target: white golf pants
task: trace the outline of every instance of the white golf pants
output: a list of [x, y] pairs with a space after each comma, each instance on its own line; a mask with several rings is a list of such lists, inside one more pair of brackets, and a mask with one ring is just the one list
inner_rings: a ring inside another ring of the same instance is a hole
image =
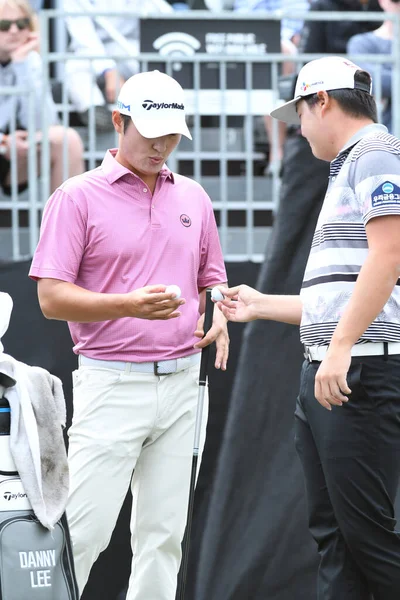
[[[69, 435], [70, 495], [67, 512], [73, 545], [78, 586], [82, 594], [92, 566], [98, 556], [108, 545], [129, 486], [134, 497], [131, 519], [132, 567], [127, 600], [175, 600], [177, 575], [181, 558], [181, 547], [186, 521], [198, 393], [199, 364], [168, 376], [156, 376], [150, 373], [129, 373], [113, 369], [82, 366], [73, 374], [74, 386], [74, 413]], [[199, 461], [204, 444], [208, 407], [207, 389], [205, 393]]]

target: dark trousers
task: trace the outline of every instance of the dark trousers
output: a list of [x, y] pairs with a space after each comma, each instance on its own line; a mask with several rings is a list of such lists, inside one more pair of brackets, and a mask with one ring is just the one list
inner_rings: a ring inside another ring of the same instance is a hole
[[317, 543], [320, 560], [318, 576], [318, 600], [400, 600], [400, 533], [395, 529], [394, 504], [400, 473], [400, 356], [353, 358], [348, 377], [348, 383], [352, 393], [347, 404], [327, 410], [318, 403], [314, 395], [314, 379], [320, 363], [303, 363], [300, 391], [295, 413], [296, 447], [304, 469], [310, 531]]

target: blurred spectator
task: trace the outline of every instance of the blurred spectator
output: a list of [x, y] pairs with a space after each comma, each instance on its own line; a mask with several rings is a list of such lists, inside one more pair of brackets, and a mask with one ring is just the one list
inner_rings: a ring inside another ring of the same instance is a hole
[[[87, 13], [87, 15], [67, 18], [66, 23], [71, 39], [71, 50], [78, 58], [90, 55], [103, 57], [97, 60], [69, 60], [66, 64], [66, 81], [69, 97], [75, 109], [80, 115], [83, 124], [88, 123], [88, 108], [94, 106], [97, 129], [109, 129], [111, 125], [110, 111], [105, 104], [113, 104], [124, 81], [140, 70], [136, 58], [139, 52], [139, 20], [137, 16], [158, 13], [170, 13], [174, 10], [166, 0], [63, 0], [64, 12]], [[96, 16], [96, 13], [112, 12], [116, 13], [130, 11], [133, 17], [128, 18], [124, 15], [114, 17]], [[108, 56], [123, 56], [123, 61], [116, 61]]]
[[[347, 47], [348, 54], [382, 54], [391, 55], [394, 30], [394, 22], [386, 19], [379, 28], [371, 32], [363, 33], [353, 36], [349, 41]], [[392, 75], [393, 63], [384, 63], [379, 65], [381, 77], [382, 109], [382, 123], [387, 126], [390, 132], [392, 128], [391, 100], [392, 86]], [[379, 4], [385, 13], [394, 14], [400, 14], [400, 3], [389, 0], [379, 0]], [[363, 68], [371, 73], [374, 82], [375, 67], [378, 67], [377, 63], [367, 62], [362, 60], [357, 63]]]
[[38, 13], [44, 6], [44, 0], [29, 0], [29, 4], [31, 5], [33, 12]]
[[[308, 0], [234, 0], [234, 10], [242, 12], [251, 12], [259, 10], [268, 11], [284, 10], [289, 12], [292, 11], [305, 12], [309, 9], [309, 4]], [[287, 40], [297, 45], [300, 33], [303, 25], [303, 21], [284, 18], [281, 23], [281, 39], [287, 41]]]
[[204, 0], [204, 4], [205, 8], [213, 12], [217, 12], [231, 10], [235, 7], [234, 6], [235, 0]]
[[[306, 53], [328, 53], [339, 54], [346, 53], [347, 41], [354, 35], [372, 30], [379, 26], [379, 23], [368, 21], [351, 21], [346, 19], [344, 14], [342, 21], [332, 20], [310, 21], [306, 21], [301, 36], [301, 40], [299, 46], [299, 51]], [[327, 12], [334, 11], [380, 11], [378, 0], [314, 0], [310, 6], [310, 10]]]
[[167, 0], [167, 1], [172, 7], [175, 11], [183, 11], [190, 10], [190, 7], [188, 3], [184, 0]]
[[[51, 191], [55, 190], [63, 181], [63, 141], [66, 135], [69, 163], [69, 176], [83, 172], [83, 149], [80, 137], [74, 130], [58, 126], [55, 108], [51, 95], [43, 98], [42, 83], [42, 66], [40, 57], [37, 52], [38, 42], [38, 34], [34, 29], [33, 12], [28, 0], [0, 0], [0, 183], [4, 191], [9, 193], [11, 148], [14, 142], [16, 148], [18, 183], [20, 188], [27, 187], [28, 169], [28, 153], [29, 143], [27, 130], [28, 126], [29, 103], [28, 94], [17, 96], [2, 94], [1, 88], [5, 86], [18, 86], [34, 91], [35, 100], [36, 138], [38, 156], [40, 151], [41, 130], [41, 115], [45, 104], [47, 108], [48, 121], [51, 125], [48, 133], [50, 142], [51, 164]], [[13, 119], [15, 114], [15, 131], [11, 131]]]
[[[293, 10], [306, 12], [309, 7], [308, 0], [235, 0], [234, 6], [234, 10], [242, 12], [265, 11], [273, 11], [282, 10], [289, 11]], [[276, 145], [272, 144], [273, 136], [273, 125], [272, 120], [267, 114], [264, 118], [264, 123], [269, 143], [269, 147], [268, 164], [265, 171], [265, 175], [271, 175], [273, 171], [280, 172], [284, 144], [286, 133], [286, 124], [282, 122], [277, 123], [278, 131], [278, 140]], [[293, 20], [283, 19], [281, 23], [281, 52], [289, 57], [297, 52], [296, 44], [298, 44], [300, 32], [302, 28], [303, 22], [298, 20]], [[295, 71], [295, 64], [289, 61], [282, 63], [282, 75], [289, 75]]]

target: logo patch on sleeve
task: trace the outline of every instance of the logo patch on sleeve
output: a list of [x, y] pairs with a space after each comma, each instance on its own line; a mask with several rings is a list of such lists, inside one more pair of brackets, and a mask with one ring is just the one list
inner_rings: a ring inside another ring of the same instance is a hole
[[386, 181], [373, 191], [371, 197], [373, 207], [377, 207], [389, 205], [400, 205], [400, 187], [390, 181]]

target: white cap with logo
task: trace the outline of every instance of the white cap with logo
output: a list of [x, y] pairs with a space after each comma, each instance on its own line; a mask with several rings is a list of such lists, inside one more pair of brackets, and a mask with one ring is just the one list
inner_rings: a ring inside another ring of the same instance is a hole
[[172, 134], [181, 134], [192, 139], [185, 120], [184, 92], [180, 84], [173, 78], [157, 70], [137, 74], [129, 78], [122, 86], [117, 101], [117, 110], [122, 114], [130, 116], [135, 126], [141, 135], [146, 138], [154, 138]]
[[355, 72], [362, 69], [349, 60], [339, 57], [324, 57], [326, 58], [317, 59], [310, 62], [303, 66], [298, 75], [295, 89], [294, 98], [270, 112], [270, 116], [290, 124], [300, 124], [300, 120], [296, 111], [296, 104], [302, 98], [316, 93], [320, 91], [326, 91], [340, 89], [359, 89], [371, 94], [372, 85], [367, 84], [355, 81]]

